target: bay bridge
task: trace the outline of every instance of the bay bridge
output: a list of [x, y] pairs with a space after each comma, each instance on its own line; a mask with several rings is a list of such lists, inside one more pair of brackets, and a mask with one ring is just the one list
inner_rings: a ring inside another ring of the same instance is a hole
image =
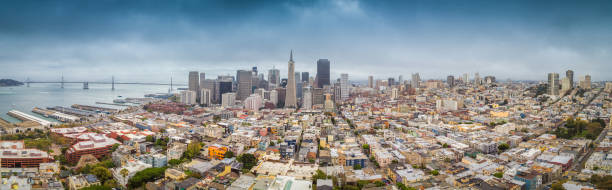
[[89, 84], [110, 84], [112, 90], [115, 90], [115, 84], [142, 85], [157, 85], [168, 86], [172, 89], [173, 85], [183, 86], [187, 86], [183, 84], [173, 84], [172, 82], [172, 78], [170, 78], [170, 83], [163, 83], [131, 82], [115, 82], [115, 80], [114, 75], [111, 80], [112, 81], [91, 81], [93, 82], [85, 81], [65, 81], [63, 76], [62, 76], [60, 81], [40, 81], [32, 80], [28, 77], [24, 83], [26, 83], [27, 87], [30, 87], [30, 84], [35, 83], [53, 83], [60, 84], [60, 88], [64, 88], [64, 84], [70, 84], [79, 83], [83, 84], [83, 89], [89, 89]]

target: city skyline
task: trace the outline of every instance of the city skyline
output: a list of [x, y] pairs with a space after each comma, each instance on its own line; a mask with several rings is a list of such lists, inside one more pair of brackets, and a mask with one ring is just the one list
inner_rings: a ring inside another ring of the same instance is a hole
[[[499, 79], [530, 80], [546, 81], [546, 73], [576, 70], [576, 76], [588, 74], [596, 81], [609, 80], [612, 72], [610, 39], [612, 16], [608, 11], [612, 4], [606, 1], [585, 3], [571, 2], [513, 2], [493, 3], [485, 1], [462, 3], [449, 1], [445, 3], [433, 2], [389, 1], [381, 4], [363, 1], [338, 0], [334, 1], [267, 1], [255, 3], [215, 2], [169, 2], [147, 3], [136, 1], [121, 3], [116, 1], [88, 2], [51, 1], [39, 4], [23, 1], [5, 4], [0, 10], [0, 23], [4, 25], [0, 30], [0, 65], [4, 68], [0, 72], [0, 78], [58, 80], [63, 73], [65, 80], [87, 80], [92, 81], [109, 80], [114, 74], [116, 81], [167, 82], [171, 75], [180, 83], [186, 82], [181, 75], [190, 71], [204, 72], [212, 78], [255, 66], [264, 71], [274, 67], [286, 72], [286, 50], [295, 49], [296, 71], [316, 74], [316, 60], [329, 59], [331, 63], [331, 80], [339, 78], [341, 73], [350, 73], [354, 80], [366, 80], [370, 74], [384, 78], [418, 72], [425, 78], [443, 79], [447, 76], [478, 73], [495, 76]], [[285, 72], [281, 72], [281, 77], [286, 79]]]

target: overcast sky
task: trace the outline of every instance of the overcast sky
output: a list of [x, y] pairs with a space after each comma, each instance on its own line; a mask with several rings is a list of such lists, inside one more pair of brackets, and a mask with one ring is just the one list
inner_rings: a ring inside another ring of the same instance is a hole
[[62, 73], [67, 80], [87, 80], [92, 81], [109, 80], [113, 74], [118, 82], [167, 82], [172, 75], [177, 82], [186, 82], [188, 70], [204, 71], [209, 79], [221, 74], [235, 75], [237, 69], [249, 69], [256, 65], [262, 72], [276, 66], [286, 78], [289, 52], [293, 48], [297, 71], [309, 71], [313, 77], [316, 67], [316, 59], [330, 58], [332, 77], [338, 77], [340, 73], [349, 73], [351, 80], [365, 80], [368, 74], [380, 79], [402, 75], [408, 80], [412, 72], [419, 72], [423, 78], [444, 78], [448, 75], [459, 75], [478, 72], [483, 76], [493, 75], [502, 80], [509, 79], [545, 80], [548, 72], [564, 73], [568, 69], [574, 70], [576, 78], [589, 73], [595, 81], [612, 79], [612, 1], [513, 1], [412, 1], [299, 0], [291, 1], [152, 1], [97, 0], [85, 1], [21, 1], [3, 2], [0, 8], [0, 78], [43, 80], [59, 80]]

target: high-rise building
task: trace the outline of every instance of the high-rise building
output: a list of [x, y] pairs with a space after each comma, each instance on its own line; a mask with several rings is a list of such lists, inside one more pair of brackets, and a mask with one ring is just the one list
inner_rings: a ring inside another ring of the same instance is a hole
[[275, 105], [279, 104], [278, 103], [278, 94], [277, 90], [273, 90], [275, 89], [271, 90], [269, 94], [270, 94], [270, 99], [269, 97], [270, 102], [271, 102]]
[[311, 88], [309, 87], [305, 87], [303, 90], [302, 107], [302, 109], [312, 109], [312, 95]]
[[216, 91], [215, 89], [213, 101], [214, 102], [218, 104], [221, 103], [221, 95], [227, 93], [232, 92], [233, 84], [231, 80], [227, 80], [225, 81], [221, 80], [217, 80]]
[[257, 77], [258, 76], [258, 72], [257, 67], [252, 67], [252, 75]]
[[493, 76], [485, 76], [484, 78], [484, 82], [488, 83], [486, 84], [491, 84], [496, 82], [496, 78]]
[[468, 73], [464, 73], [463, 76], [463, 83], [469, 83], [469, 77]]
[[368, 86], [369, 88], [373, 88], [374, 86], [374, 81], [373, 76], [368, 76]]
[[387, 81], [388, 86], [392, 86], [395, 85], [395, 79], [393, 77], [389, 77], [391, 78], [388, 78], [388, 83]]
[[317, 72], [316, 77], [317, 87], [319, 88], [323, 88], [325, 84], [326, 85], [330, 85], [330, 61], [327, 59], [319, 59], [317, 62]]
[[296, 89], [295, 68], [295, 64], [293, 60], [292, 51], [291, 51], [290, 55], [290, 59], [288, 63], [288, 78], [285, 102], [284, 108], [297, 108], [297, 98]]
[[300, 76], [300, 72], [296, 72], [295, 74], [296, 88], [296, 96], [299, 100], [302, 96], [302, 92], [303, 84], [300, 79], [301, 75]]
[[548, 73], [548, 94], [551, 95], [555, 95], [555, 96], [559, 95], [559, 74], [557, 73]]
[[413, 75], [412, 73], [411, 82], [411, 87], [414, 88], [419, 88], [420, 80], [420, 78], [419, 73], [414, 73]]
[[239, 100], [245, 100], [252, 92], [252, 79], [253, 79], [251, 71], [242, 70], [238, 70], [237, 73], [237, 81], [238, 85], [236, 98]]
[[199, 73], [196, 71], [191, 71], [189, 72], [188, 85], [188, 90], [191, 91], [196, 92], [196, 97], [198, 93], [199, 95], [199, 82], [200, 84], [199, 77]]
[[201, 91], [200, 104], [204, 105], [205, 106], [211, 106], [212, 104], [212, 98], [211, 96], [212, 94], [210, 89], [202, 88]]
[[333, 101], [337, 103], [340, 103], [342, 100], [341, 96], [342, 98], [341, 92], [342, 94], [342, 88], [340, 82], [336, 82], [335, 84], [334, 82], [333, 89]]
[[561, 90], [560, 94], [564, 94], [571, 89], [571, 85], [570, 81], [568, 77], [564, 77], [561, 82]]
[[481, 85], [482, 83], [482, 81], [478, 72], [476, 72], [474, 78], [474, 84], [477, 85]]
[[301, 75], [301, 81], [304, 82], [308, 82], [309, 80], [309, 73], [307, 72], [302, 72]]
[[393, 88], [391, 91], [391, 96], [389, 97], [393, 100], [398, 99], [399, 97], [399, 90], [397, 88]]
[[273, 66], [273, 69], [270, 69], [268, 72], [268, 81], [272, 86], [277, 87], [279, 86], [280, 82], [280, 70], [276, 69]]
[[569, 87], [572, 88], [574, 87], [574, 74], [573, 70], [567, 70], [566, 72], [566, 76], [568, 79], [570, 84]]
[[324, 108], [326, 112], [333, 112], [335, 109], [335, 107], [331, 97], [333, 95], [329, 94], [325, 94], [325, 99]]
[[234, 106], [236, 98], [236, 93], [225, 93], [223, 94], [222, 95], [222, 104], [221, 102], [222, 107], [230, 107]]
[[186, 91], [181, 91], [180, 98], [180, 102], [184, 104], [191, 105], [196, 104], [196, 99], [197, 93], [194, 91], [188, 90], [184, 90]]
[[398, 84], [401, 84], [399, 85], [403, 84], [403, 75], [399, 75], [398, 80], [398, 82], [397, 80]]
[[323, 105], [324, 103], [324, 99], [325, 101], [322, 88], [313, 88], [312, 91], [313, 101], [313, 105]]
[[447, 83], [450, 88], [453, 88], [455, 84], [454, 83], [454, 76], [450, 75], [448, 76], [447, 77]]
[[[214, 102], [218, 99], [214, 96], [217, 92], [217, 82], [216, 80], [208, 79], [204, 79], [200, 78], [200, 85], [201, 93], [203, 89], [207, 89], [211, 92], [208, 93], [212, 94], [210, 96], [211, 102]], [[200, 97], [204, 97], [203, 96], [200, 92]], [[201, 102], [202, 102], [201, 98], [200, 101]]]
[[585, 75], [580, 82], [580, 88], [585, 89], [591, 89], [591, 76], [589, 75]]
[[349, 98], [349, 78], [348, 74], [344, 73], [342, 75], [341, 73], [340, 85], [341, 91], [340, 95], [342, 100], [345, 100]]
[[256, 93], [251, 95], [245, 99], [245, 104], [244, 102], [245, 109], [256, 111], [260, 109], [259, 108], [263, 107], [263, 98], [260, 96], [261, 95]]

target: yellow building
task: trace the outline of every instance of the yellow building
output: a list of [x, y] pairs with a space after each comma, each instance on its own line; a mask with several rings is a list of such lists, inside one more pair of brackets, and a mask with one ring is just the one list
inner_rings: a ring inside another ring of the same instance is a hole
[[216, 144], [208, 147], [208, 155], [211, 160], [214, 159], [219, 159], [219, 160], [223, 159], [225, 154], [228, 150], [228, 148], [227, 147]]
[[170, 168], [165, 171], [165, 177], [171, 179], [176, 180], [180, 180], [186, 178], [187, 176], [184, 172], [171, 168]]

